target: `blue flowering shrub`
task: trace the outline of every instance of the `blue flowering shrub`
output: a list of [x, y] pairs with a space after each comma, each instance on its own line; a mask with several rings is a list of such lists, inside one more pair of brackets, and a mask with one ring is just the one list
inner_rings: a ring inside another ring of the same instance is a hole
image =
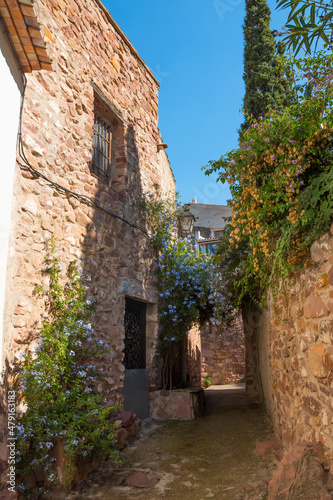
[[178, 370], [175, 364], [181, 362], [178, 355], [181, 344], [191, 328], [197, 323], [202, 324], [208, 321], [217, 322], [215, 300], [218, 296], [211, 287], [215, 274], [210, 256], [202, 254], [195, 248], [195, 240], [192, 236], [184, 237], [179, 237], [179, 228], [183, 215], [179, 205], [171, 199], [163, 199], [158, 193], [153, 195], [148, 193], [143, 202], [149, 229], [151, 233], [151, 240], [156, 252], [155, 261], [156, 265], [157, 287], [159, 295], [159, 315], [160, 321], [159, 342], [156, 359], [161, 375], [161, 386], [165, 388], [173, 388], [172, 373]]
[[45, 299], [47, 313], [44, 318], [36, 348], [24, 356], [23, 366], [18, 378], [20, 396], [26, 409], [19, 417], [17, 425], [17, 465], [19, 474], [23, 481], [19, 489], [26, 490], [25, 479], [33, 469], [42, 471], [49, 483], [57, 483], [57, 477], [52, 466], [52, 449], [56, 442], [62, 442], [69, 463], [75, 464], [84, 457], [101, 455], [116, 459], [117, 453], [114, 446], [115, 438], [115, 426], [107, 420], [111, 413], [119, 408], [104, 406], [103, 395], [98, 393], [95, 388], [96, 381], [102, 378], [94, 363], [97, 356], [111, 352], [107, 345], [93, 337], [94, 332], [91, 322], [95, 309], [95, 304], [86, 298], [87, 288], [79, 262], [71, 262], [67, 271], [67, 282], [62, 286], [62, 274], [53, 239], [48, 241], [48, 252], [45, 262], [44, 274], [48, 277], [49, 284], [46, 290], [41, 286], [36, 288], [35, 293]]

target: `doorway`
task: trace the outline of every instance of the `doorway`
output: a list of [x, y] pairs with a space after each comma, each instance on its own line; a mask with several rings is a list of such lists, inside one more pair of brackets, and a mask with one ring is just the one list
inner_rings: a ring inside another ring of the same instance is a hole
[[146, 303], [142, 302], [126, 297], [124, 324], [125, 334], [124, 359], [123, 363], [125, 367], [125, 378], [122, 393], [125, 399], [124, 410], [134, 412], [140, 419], [149, 418], [149, 374], [146, 368]]

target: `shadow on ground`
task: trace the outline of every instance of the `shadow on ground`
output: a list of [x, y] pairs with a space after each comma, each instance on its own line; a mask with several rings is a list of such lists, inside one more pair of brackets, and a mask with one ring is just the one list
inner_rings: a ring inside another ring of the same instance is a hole
[[[267, 483], [277, 465], [272, 454], [261, 459], [256, 452], [256, 443], [274, 438], [270, 422], [263, 408], [249, 399], [242, 386], [215, 386], [206, 390], [206, 407], [204, 416], [194, 421], [186, 422], [170, 422], [146, 434], [132, 446], [122, 452], [125, 464], [120, 468], [113, 468], [111, 464], [104, 464], [100, 469], [89, 476], [85, 483], [67, 497], [68, 499], [97, 500], [202, 500], [206, 499], [249, 500], [263, 500], [267, 489]], [[133, 482], [142, 487], [131, 485]]]

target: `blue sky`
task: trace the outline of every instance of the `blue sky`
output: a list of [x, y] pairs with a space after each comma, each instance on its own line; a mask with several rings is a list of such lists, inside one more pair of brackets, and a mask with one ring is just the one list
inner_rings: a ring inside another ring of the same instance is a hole
[[[237, 147], [238, 129], [243, 119], [240, 110], [244, 96], [243, 71], [243, 33], [242, 29], [245, 13], [245, 0], [137, 0], [104, 0], [105, 5], [161, 84], [159, 96], [159, 125], [163, 139], [169, 146], [167, 151], [177, 182], [177, 187], [183, 203], [191, 202], [193, 197], [200, 203], [225, 204], [230, 195], [227, 186], [215, 182], [215, 178], [205, 176], [200, 168], [210, 160], [217, 160], [223, 153]], [[280, 30], [286, 19], [286, 11], [275, 12], [276, 0], [267, 0], [272, 12], [271, 28]]]

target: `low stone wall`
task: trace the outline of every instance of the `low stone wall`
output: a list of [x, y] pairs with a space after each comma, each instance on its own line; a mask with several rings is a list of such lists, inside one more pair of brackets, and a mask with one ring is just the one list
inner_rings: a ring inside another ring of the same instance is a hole
[[285, 445], [304, 441], [316, 443], [320, 442], [333, 450], [333, 323], [333, 225], [330, 230], [311, 246], [311, 260], [301, 273], [296, 274], [291, 283], [281, 285], [279, 294], [275, 300], [271, 296], [267, 302], [267, 309], [262, 311], [256, 310], [249, 304], [244, 308], [244, 320], [247, 360], [247, 387], [249, 394], [260, 399], [264, 399], [275, 426]]
[[168, 390], [154, 391], [150, 393], [150, 414], [153, 419], [158, 421], [171, 420], [193, 420], [202, 415], [204, 404], [204, 393], [203, 389], [199, 387], [176, 390]]

